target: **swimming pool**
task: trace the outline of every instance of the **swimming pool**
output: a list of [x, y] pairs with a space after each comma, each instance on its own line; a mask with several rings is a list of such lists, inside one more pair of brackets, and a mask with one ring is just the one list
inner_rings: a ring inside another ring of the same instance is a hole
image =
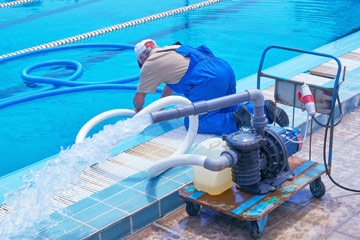
[[[109, 43], [132, 44], [144, 38], [154, 38], [160, 46], [180, 41], [184, 44], [196, 46], [206, 44], [216, 55], [225, 59], [233, 66], [237, 80], [256, 72], [262, 51], [269, 45], [281, 45], [311, 50], [357, 30], [360, 26], [357, 19], [360, 6], [354, 1], [273, 1], [254, 1], [226, 1], [184, 13], [83, 41], [80, 43]], [[0, 109], [0, 153], [2, 166], [0, 176], [4, 175], [58, 153], [61, 146], [67, 147], [74, 143], [75, 137], [80, 128], [92, 117], [107, 110], [118, 108], [132, 108], [133, 91], [123, 90], [101, 90], [97, 91], [82, 92], [44, 98]], [[1, 9], [0, 32], [2, 39], [0, 43], [1, 54], [3, 54], [95, 30], [164, 11], [195, 3], [201, 1], [152, 1], [152, 5], [145, 5], [140, 2], [128, 1], [66, 1], [36, 2], [11, 8]], [[32, 64], [50, 60], [69, 59], [81, 62], [85, 71], [78, 81], [102, 81], [132, 76], [138, 74], [139, 70], [132, 51], [117, 51], [111, 48], [97, 49], [89, 49], [68, 50], [31, 56], [7, 62], [1, 64], [0, 101], [8, 98], [44, 88], [44, 85], [24, 83], [20, 76], [22, 70]], [[46, 67], [32, 73], [39, 76], [55, 76], [59, 78], [65, 78], [74, 71], [64, 67]], [[293, 55], [279, 55], [266, 65], [271, 66]], [[158, 93], [147, 96], [147, 104], [158, 98]]]

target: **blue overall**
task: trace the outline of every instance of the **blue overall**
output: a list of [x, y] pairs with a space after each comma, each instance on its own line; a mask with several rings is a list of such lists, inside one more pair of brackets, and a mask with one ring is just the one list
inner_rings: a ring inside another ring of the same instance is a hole
[[[185, 57], [190, 58], [189, 68], [181, 80], [176, 84], [167, 84], [174, 92], [182, 94], [191, 101], [194, 102], [216, 98], [236, 93], [236, 84], [234, 72], [227, 62], [214, 56], [212, 52], [205, 46], [201, 46], [197, 48], [193, 48], [185, 45], [183, 45], [175, 51]], [[236, 105], [212, 111], [205, 114], [199, 115], [199, 124], [198, 133], [227, 134], [238, 131], [235, 118], [233, 112], [237, 109], [237, 105]], [[188, 127], [188, 120], [186, 117], [185, 122], [185, 126]]]

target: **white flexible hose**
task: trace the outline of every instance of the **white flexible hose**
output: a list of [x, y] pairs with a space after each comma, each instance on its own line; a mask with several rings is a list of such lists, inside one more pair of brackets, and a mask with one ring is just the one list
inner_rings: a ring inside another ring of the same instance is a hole
[[[90, 131], [94, 127], [101, 122], [110, 118], [122, 116], [133, 117], [139, 117], [143, 116], [152, 112], [158, 111], [164, 108], [169, 106], [176, 105], [185, 106], [191, 104], [191, 101], [181, 96], [167, 96], [169, 97], [162, 98], [150, 104], [137, 114], [135, 116], [135, 111], [127, 109], [116, 109], [105, 112], [98, 115], [93, 118], [86, 123], [80, 130], [76, 138], [76, 143], [80, 143], [83, 142], [86, 136]], [[172, 156], [180, 154], [186, 153], [191, 146], [196, 136], [198, 127], [198, 116], [189, 116], [189, 128], [187, 134], [183, 143], [178, 149]]]
[[[192, 102], [186, 98], [181, 96], [171, 96], [163, 98], [162, 98], [152, 103], [138, 113], [135, 117], [139, 117], [152, 112], [158, 111], [164, 108], [169, 106], [176, 105], [185, 106], [191, 104]], [[189, 116], [189, 126], [187, 134], [183, 143], [177, 150], [176, 152], [171, 155], [172, 156], [179, 154], [182, 154], [187, 152], [191, 146], [197, 134], [198, 126], [199, 123], [197, 114], [196, 116], [192, 115], [193, 116]]]
[[106, 120], [111, 118], [120, 116], [131, 117], [135, 115], [137, 113], [133, 110], [125, 109], [113, 109], [115, 110], [110, 110], [102, 113], [96, 116], [90, 120], [81, 128], [76, 137], [76, 139], [75, 143], [79, 143], [83, 142], [90, 130], [98, 124]]
[[175, 156], [171, 156], [153, 165], [147, 169], [146, 170], [146, 175], [151, 178], [159, 175], [166, 170], [173, 167], [178, 166], [187, 165], [191, 165], [204, 166], [204, 163], [207, 157], [207, 156], [192, 154], [180, 154]]

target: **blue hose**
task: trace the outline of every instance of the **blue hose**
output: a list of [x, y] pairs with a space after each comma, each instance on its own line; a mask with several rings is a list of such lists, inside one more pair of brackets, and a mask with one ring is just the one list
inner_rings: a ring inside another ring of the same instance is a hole
[[96, 90], [113, 89], [130, 90], [135, 90], [138, 88], [135, 86], [128, 85], [106, 84], [98, 84], [96, 85], [91, 85], [75, 87], [70, 88], [58, 89], [50, 91], [45, 91], [37, 92], [33, 94], [24, 96], [21, 96], [17, 98], [15, 98], [10, 101], [0, 102], [0, 109], [3, 108], [13, 105], [41, 98], [52, 96], [69, 93], [79, 92], [83, 91]]
[[[21, 77], [25, 80], [29, 82], [38, 83], [44, 83], [62, 86], [74, 87], [78, 86], [104, 84], [119, 84], [131, 82], [138, 80], [140, 77], [136, 76], [125, 78], [106, 81], [94, 82], [72, 82], [82, 75], [83, 69], [81, 63], [71, 60], [56, 60], [54, 61], [49, 61], [36, 64], [26, 68], [22, 71]], [[55, 65], [61, 65], [73, 67], [77, 70], [69, 77], [65, 80], [55, 78], [35, 76], [31, 76], [29, 73], [35, 69], [42, 67], [48, 66], [52, 66]]]
[[[131, 77], [99, 82], [74, 82], [82, 75], [83, 69], [81, 63], [71, 60], [56, 60], [54, 61], [49, 61], [40, 63], [30, 66], [23, 70], [21, 77], [25, 80], [29, 82], [47, 84], [51, 84], [54, 85], [31, 93], [27, 93], [19, 96], [8, 98], [3, 101], [0, 101], [0, 109], [13, 105], [41, 98], [63, 94], [85, 91], [111, 89], [131, 90], [135, 90], [138, 88], [133, 85], [127, 85], [123, 84], [139, 80], [139, 76], [135, 76]], [[69, 49], [82, 48], [108, 47], [117, 48], [124, 50], [132, 49], [135, 47], [131, 45], [113, 44], [78, 44], [76, 45], [64, 46], [39, 50], [25, 53], [5, 58], [0, 60], [0, 63], [32, 55], [43, 53]], [[65, 80], [56, 78], [35, 76], [30, 75], [30, 72], [38, 68], [49, 66], [53, 66], [56, 65], [63, 65], [72, 67], [76, 69], [74, 73]], [[161, 93], [162, 89], [158, 88], [155, 92]], [[60, 87], [70, 87], [68, 88], [57, 89]]]
[[[40, 83], [44, 83], [63, 86], [68, 86], [72, 87], [77, 85], [72, 85], [67, 82], [73, 81], [80, 77], [83, 71], [82, 65], [79, 62], [71, 60], [56, 60], [54, 61], [49, 61], [36, 64], [31, 66], [24, 69], [21, 75], [21, 77], [25, 80], [29, 82]], [[71, 76], [66, 79], [68, 80], [63, 80], [59, 79], [46, 77], [34, 76], [29, 75], [30, 72], [35, 69], [47, 66], [52, 66], [54, 65], [60, 65], [73, 67], [77, 70]]]

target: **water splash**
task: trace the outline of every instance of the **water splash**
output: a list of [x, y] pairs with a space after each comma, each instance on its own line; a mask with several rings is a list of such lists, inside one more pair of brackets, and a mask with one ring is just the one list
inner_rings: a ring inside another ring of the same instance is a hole
[[124, 138], [138, 134], [151, 124], [151, 119], [149, 115], [145, 115], [142, 117], [129, 119], [124, 121], [120, 121], [113, 125], [106, 125], [103, 130], [91, 138], [86, 138], [83, 143], [74, 144], [69, 148], [61, 150], [57, 158], [48, 162], [44, 168], [35, 173], [30, 173], [24, 179], [24, 185], [20, 188], [10, 193], [5, 196], [4, 204], [9, 211], [0, 222], [0, 239], [9, 239], [28, 238], [35, 235], [38, 231], [39, 224], [42, 220], [49, 219], [50, 210], [58, 209], [53, 200], [54, 195], [66, 190], [71, 182], [81, 183], [81, 173], [96, 163], [100, 163], [109, 158], [108, 151]]

